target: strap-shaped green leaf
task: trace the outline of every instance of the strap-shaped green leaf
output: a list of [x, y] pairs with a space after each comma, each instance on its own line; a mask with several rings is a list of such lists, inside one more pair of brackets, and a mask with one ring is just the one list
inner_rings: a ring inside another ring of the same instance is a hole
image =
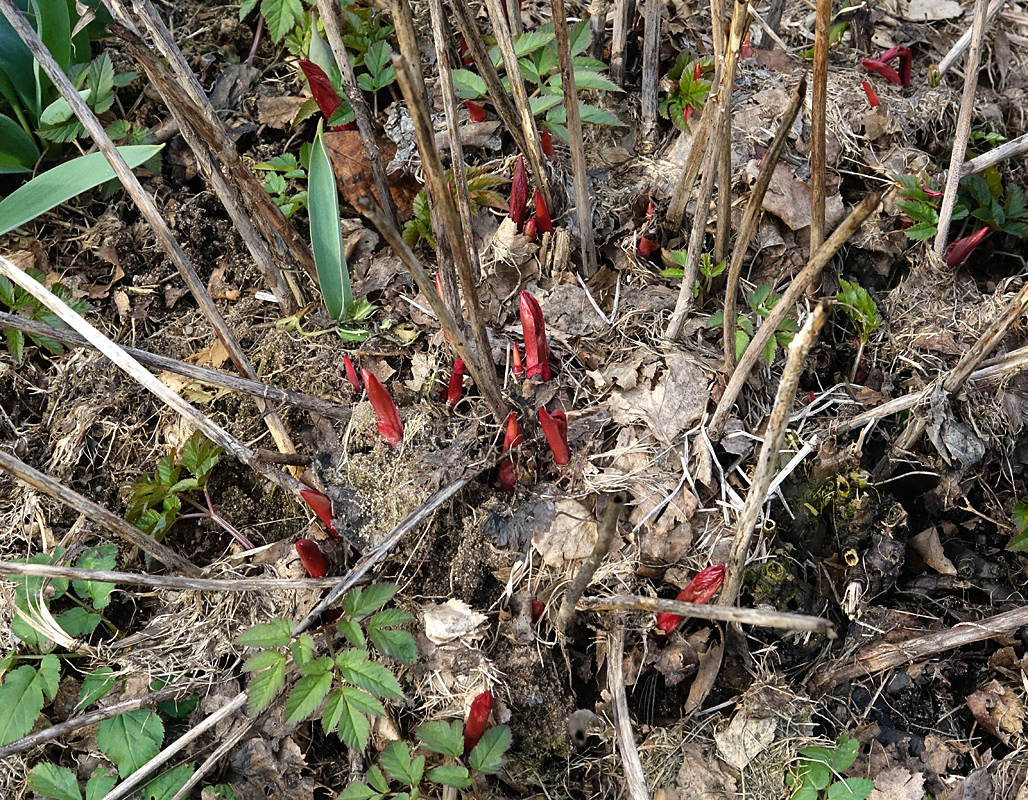
[[333, 320], [343, 320], [353, 305], [352, 289], [344, 252], [340, 223], [338, 193], [335, 176], [323, 136], [323, 126], [320, 122], [311, 152], [308, 190], [308, 206], [313, 254], [322, 296], [329, 314]]

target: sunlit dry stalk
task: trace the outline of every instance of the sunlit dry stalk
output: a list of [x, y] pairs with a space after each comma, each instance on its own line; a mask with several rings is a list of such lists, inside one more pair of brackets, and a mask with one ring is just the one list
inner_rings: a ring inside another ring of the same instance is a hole
[[339, 19], [340, 9], [339, 3], [326, 0], [317, 0], [317, 6], [331, 48], [340, 72], [343, 89], [354, 112], [354, 118], [357, 125], [379, 197], [379, 205], [392, 220], [397, 221], [396, 209], [391, 195], [385, 170], [371, 121], [371, 113], [363, 92], [358, 85], [354, 70], [342, 38]]
[[826, 114], [829, 36], [832, 0], [817, 0], [816, 7], [812, 91], [811, 130], [811, 217], [810, 252], [814, 253], [824, 240], [826, 192]]
[[726, 322], [723, 327], [725, 371], [730, 377], [735, 366], [735, 340], [734, 333], [737, 304], [736, 297], [743, 264], [751, 237], [756, 228], [761, 213], [763, 200], [794, 121], [803, 103], [806, 89], [806, 75], [801, 79], [786, 110], [781, 118], [774, 138], [765, 156], [750, 194], [744, 214], [726, 280], [724, 317]]
[[791, 311], [828, 262], [877, 206], [880, 199], [878, 193], [869, 193], [851, 212], [813, 255], [808, 263], [795, 277], [781, 299], [761, 323], [732, 376], [708, 424], [707, 433], [712, 440], [718, 441], [722, 438], [729, 414], [737, 399], [744, 383], [761, 355], [764, 347], [777, 330], [778, 326]]
[[[731, 33], [727, 44], [726, 63], [727, 77], [723, 96], [719, 106], [721, 120], [716, 143], [718, 150], [718, 194], [714, 256], [716, 263], [727, 259], [730, 234], [732, 198], [732, 118], [731, 99], [742, 43], [749, 26], [749, 6], [747, 2], [736, 0], [733, 11]], [[712, 9], [720, 9], [722, 13], [721, 0], [712, 0]]]
[[731, 551], [726, 563], [725, 581], [715, 605], [734, 606], [742, 583], [746, 560], [761, 509], [765, 502], [768, 489], [777, 467], [777, 458], [783, 442], [796, 390], [807, 356], [827, 318], [832, 301], [822, 300], [807, 318], [789, 348], [787, 361], [777, 392], [764, 440], [743, 509], [737, 522]]
[[[583, 134], [571, 53], [566, 12], [564, 0], [552, 0], [552, 12], [555, 36], [560, 65], [570, 147], [577, 219], [580, 232], [584, 277], [589, 278], [595, 274], [598, 268], [592, 220], [592, 207], [589, 193]], [[554, 207], [547, 197], [547, 208]]]
[[[664, 6], [663, 0], [643, 0], [644, 4], [643, 22], [644, 26], [641, 97], [641, 121], [640, 140], [651, 151], [656, 145], [658, 100], [657, 102], [660, 39]], [[718, 3], [712, 1], [712, 8]]]
[[624, 80], [625, 54], [627, 47], [627, 38], [629, 23], [629, 7], [633, 4], [631, 0], [614, 0], [613, 13], [613, 26], [609, 74], [612, 81], [623, 88]]

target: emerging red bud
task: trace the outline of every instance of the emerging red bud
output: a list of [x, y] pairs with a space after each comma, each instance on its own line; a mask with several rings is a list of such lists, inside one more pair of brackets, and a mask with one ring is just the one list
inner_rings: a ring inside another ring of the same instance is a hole
[[649, 258], [655, 253], [660, 250], [660, 245], [656, 242], [652, 241], [648, 237], [640, 235], [637, 246], [638, 255], [643, 258]]
[[330, 120], [335, 111], [342, 105], [342, 101], [326, 73], [316, 64], [307, 60], [300, 60], [299, 65], [307, 79], [313, 97], [326, 120]]
[[880, 105], [880, 101], [876, 93], [867, 80], [862, 79], [861, 84], [871, 108], [875, 108]]
[[313, 540], [307, 539], [300, 539], [295, 543], [295, 547], [300, 557], [302, 563], [309, 577], [314, 578], [321, 578], [328, 574], [328, 564], [322, 552], [318, 546]]
[[886, 64], [878, 60], [872, 59], [866, 59], [861, 62], [864, 67], [884, 77], [889, 83], [898, 84], [902, 82], [898, 73]]
[[331, 502], [327, 496], [320, 492], [312, 489], [305, 489], [300, 491], [301, 497], [311, 509], [330, 533], [337, 538], [341, 538], [332, 525], [333, 521], [333, 514]]
[[488, 728], [489, 717], [494, 705], [494, 698], [487, 689], [475, 697], [470, 708], [464, 730], [464, 754], [468, 754], [477, 744]]
[[446, 392], [446, 398], [448, 405], [452, 408], [460, 401], [463, 390], [463, 378], [465, 369], [465, 365], [462, 359], [458, 358], [455, 361], [449, 382]]
[[526, 170], [523, 156], [519, 155], [513, 172], [512, 185], [509, 206], [509, 216], [515, 222], [518, 233], [522, 233], [527, 213], [528, 187]]
[[554, 462], [559, 466], [567, 465], [570, 460], [570, 452], [567, 437], [567, 419], [565, 413], [561, 410], [557, 410], [551, 413], [546, 412], [541, 406], [538, 411], [539, 421], [544, 433], [554, 458]]
[[396, 406], [390, 394], [374, 375], [366, 369], [362, 369], [361, 374], [366, 387], [369, 400], [378, 420], [376, 428], [392, 449], [398, 446], [403, 442], [403, 425]]
[[[725, 573], [725, 565], [715, 565], [706, 568], [696, 575], [675, 599], [680, 602], [703, 604], [710, 600], [720, 587], [724, 579]], [[657, 615], [657, 629], [666, 635], [675, 630], [685, 617], [670, 613], [662, 612]]]
[[361, 393], [361, 385], [353, 364], [348, 354], [344, 354], [343, 356], [345, 375], [346, 379], [357, 393]]
[[[522, 444], [522, 433], [514, 412], [511, 412], [508, 418], [502, 450], [502, 454], [507, 454], [512, 448]], [[498, 477], [501, 490], [509, 492], [514, 490], [516, 483], [516, 477], [513, 460], [510, 456], [502, 460], [499, 466], [499, 473]]]
[[537, 189], [534, 196], [535, 210], [535, 218], [537, 225], [537, 229], [540, 234], [545, 233], [553, 233], [554, 229], [544, 198], [541, 192]]
[[512, 374], [514, 378], [520, 380], [524, 373], [524, 369], [520, 352], [516, 343], [513, 344], [512, 365]]
[[471, 120], [477, 123], [483, 122], [486, 120], [487, 114], [486, 109], [478, 103], [469, 99], [465, 101]]
[[991, 228], [985, 227], [971, 235], [957, 240], [951, 243], [946, 247], [945, 254], [946, 261], [949, 266], [957, 266], [961, 264], [968, 258], [971, 252], [985, 239]]
[[528, 378], [539, 377], [542, 382], [550, 381], [551, 375], [549, 364], [549, 350], [545, 330], [545, 325], [542, 310], [535, 298], [526, 291], [522, 291], [519, 300], [519, 308], [523, 330], [525, 346], [525, 355]]
[[540, 137], [541, 147], [543, 152], [547, 157], [551, 157], [555, 156], [555, 150], [552, 143], [552, 137], [549, 131], [545, 130], [541, 132]]
[[523, 235], [527, 238], [529, 242], [534, 242], [536, 237], [537, 229], [537, 222], [535, 218], [531, 218], [525, 223]]

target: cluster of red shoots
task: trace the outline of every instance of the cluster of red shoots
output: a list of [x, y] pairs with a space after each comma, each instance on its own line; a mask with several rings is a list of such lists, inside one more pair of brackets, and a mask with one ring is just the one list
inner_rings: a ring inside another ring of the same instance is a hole
[[[316, 64], [308, 60], [300, 60], [299, 65], [307, 79], [313, 98], [327, 121], [331, 119], [333, 115], [342, 104], [342, 100], [324, 70]], [[355, 121], [342, 126], [335, 126], [335, 130], [356, 130]]]
[[[537, 189], [534, 194], [534, 205], [535, 213], [532, 218], [528, 218], [528, 194], [529, 188], [523, 155], [519, 155], [513, 174], [508, 216], [515, 223], [518, 233], [522, 233], [532, 242], [538, 234], [553, 233], [554, 227], [542, 193]], [[544, 132], [544, 153], [546, 149], [545, 142], [549, 135]], [[549, 148], [552, 153], [552, 143]]]
[[[878, 59], [864, 59], [861, 65], [883, 77], [890, 83], [910, 87], [912, 71], [912, 53], [909, 47], [896, 46], [889, 49]], [[867, 82], [863, 81], [864, 89], [873, 108], [878, 104], [876, 95]], [[899, 72], [889, 66], [890, 62], [899, 58]]]
[[[638, 240], [637, 249], [638, 255], [643, 258], [650, 258], [655, 253], [660, 250], [660, 245], [655, 241], [650, 239], [644, 235], [640, 235]], [[654, 207], [652, 202], [648, 203], [645, 219], [644, 227], [648, 226], [651, 222], [654, 211]]]
[[[706, 568], [697, 574], [675, 599], [680, 602], [703, 604], [709, 601], [722, 585], [725, 574], [725, 565], [715, 565]], [[668, 635], [674, 631], [685, 617], [671, 613], [662, 612], [657, 615], [656, 625], [658, 632], [664, 635]]]
[[952, 242], [945, 248], [945, 257], [946, 261], [949, 266], [957, 266], [963, 263], [974, 249], [979, 246], [989, 233], [990, 227], [983, 227], [975, 233]]

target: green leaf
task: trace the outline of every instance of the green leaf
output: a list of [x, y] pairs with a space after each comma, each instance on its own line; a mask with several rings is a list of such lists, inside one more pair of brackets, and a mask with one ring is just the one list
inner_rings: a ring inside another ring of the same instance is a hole
[[850, 779], [841, 780], [834, 782], [828, 789], [828, 800], [865, 800], [874, 788], [874, 780], [858, 778], [848, 778]]
[[514, 49], [517, 56], [520, 57], [528, 55], [545, 46], [555, 40], [555, 35], [552, 30], [552, 26], [547, 26], [551, 30], [545, 31], [526, 32], [517, 36], [513, 37]]
[[273, 40], [277, 43], [293, 28], [301, 21], [303, 14], [303, 7], [299, 0], [261, 0], [261, 12], [265, 19], [268, 31]]
[[463, 754], [463, 725], [456, 720], [451, 723], [439, 720], [425, 723], [417, 728], [416, 735], [421, 744], [426, 750], [448, 756], [458, 757]]
[[346, 702], [351, 706], [362, 713], [376, 715], [381, 715], [385, 714], [385, 710], [381, 703], [375, 698], [369, 694], [357, 688], [349, 686], [345, 686], [340, 690]]
[[55, 800], [82, 800], [82, 796], [75, 774], [69, 769], [48, 763], [39, 763], [31, 770], [28, 776], [28, 785], [31, 790], [45, 797]]
[[915, 240], [923, 240], [931, 238], [935, 236], [937, 232], [937, 223], [919, 222], [904, 230], [904, 234], [909, 238]]
[[103, 666], [94, 670], [83, 679], [76, 709], [82, 709], [90, 705], [108, 693], [116, 685], [117, 680], [114, 676], [114, 671], [111, 667]]
[[266, 657], [270, 665], [254, 675], [249, 684], [249, 706], [251, 715], [255, 715], [266, 707], [276, 696], [284, 684], [286, 659], [284, 655], [275, 651], [267, 651], [251, 658], [243, 668], [247, 669], [256, 658]]
[[315, 644], [313, 639], [310, 635], [305, 633], [292, 643], [291, 650], [294, 660], [298, 667], [303, 667], [313, 655], [315, 648]]
[[92, 633], [100, 623], [100, 615], [87, 612], [84, 608], [75, 607], [56, 616], [55, 620], [68, 635], [74, 637], [80, 637]]
[[[5, 234], [83, 192], [114, 178], [115, 174], [101, 152], [77, 157], [38, 175], [0, 202], [0, 235]], [[164, 145], [134, 145], [118, 147], [119, 151], [132, 168], [139, 166], [162, 149]]]
[[86, 786], [86, 800], [100, 800], [110, 792], [116, 784], [118, 780], [117, 775], [107, 770], [98, 768], [89, 779]]
[[387, 41], [382, 40], [371, 45], [365, 55], [364, 61], [365, 65], [370, 73], [375, 76], [380, 74], [390, 62], [392, 51]]
[[483, 774], [491, 774], [499, 770], [505, 762], [503, 756], [510, 746], [511, 742], [511, 734], [508, 725], [500, 725], [487, 730], [469, 756], [469, 763], [472, 769]]
[[389, 670], [377, 662], [364, 661], [359, 663], [340, 667], [343, 674], [347, 681], [354, 684], [376, 696], [388, 698], [397, 698], [402, 696], [402, 691], [396, 679]]
[[359, 781], [352, 781], [337, 798], [337, 800], [369, 800], [373, 798], [382, 796], [371, 789], [365, 784]]
[[195, 431], [183, 446], [179, 461], [195, 478], [200, 486], [204, 484], [223, 453], [224, 449], [210, 441], [199, 431]]
[[381, 792], [389, 792], [388, 782], [377, 764], [367, 770], [366, 775], [368, 782], [372, 787]]
[[[364, 714], [360, 712], [358, 708], [351, 704], [345, 693], [340, 692], [338, 701], [338, 729], [340, 737], [349, 747], [362, 751], [366, 748], [370, 737], [370, 725]], [[370, 769], [366, 775], [374, 786]], [[337, 709], [333, 708], [334, 714]]]
[[458, 765], [446, 765], [437, 767], [428, 770], [427, 777], [432, 781], [440, 784], [457, 788], [468, 788], [471, 784], [470, 775], [468, 771], [465, 767]]
[[349, 592], [345, 597], [341, 605], [343, 612], [353, 618], [359, 618], [375, 612], [387, 603], [395, 594], [398, 588], [395, 584], [379, 583], [364, 587], [357, 587]]
[[482, 97], [486, 95], [487, 89], [485, 81], [475, 73], [465, 69], [454, 69], [451, 73], [455, 91], [460, 99], [470, 99], [474, 100]]
[[818, 790], [811, 786], [806, 784], [801, 784], [796, 790], [791, 797], [791, 800], [819, 800], [819, 795]]
[[143, 800], [169, 800], [189, 781], [194, 771], [194, 765], [190, 763], [184, 763], [163, 774], [153, 781], [146, 785], [142, 792]]
[[60, 662], [58, 658], [51, 654], [47, 654], [41, 659], [37, 674], [35, 681], [42, 691], [51, 701], [55, 699], [59, 685], [60, 677]]
[[591, 40], [591, 31], [588, 18], [574, 24], [569, 32], [570, 46], [570, 52], [572, 56], [577, 56], [584, 52], [589, 47]]
[[257, 625], [240, 634], [234, 641], [239, 645], [264, 648], [285, 646], [290, 643], [293, 624], [289, 619], [274, 619], [269, 622]]
[[28, 734], [44, 705], [44, 701], [41, 683], [36, 680], [37, 672], [32, 666], [22, 666], [9, 673], [4, 683], [0, 688], [0, 746], [8, 744]]
[[293, 723], [304, 719], [314, 712], [331, 688], [333, 675], [330, 671], [317, 674], [309, 675], [300, 679], [290, 693], [286, 703], [286, 723]]
[[[574, 73], [576, 87], [582, 89], [590, 89], [606, 91], [614, 91], [619, 92], [623, 91], [619, 86], [606, 77], [594, 71], [581, 69], [576, 69]], [[553, 86], [562, 86], [562, 75], [556, 74], [549, 80], [549, 84]]]
[[410, 749], [406, 743], [394, 741], [387, 745], [380, 757], [380, 766], [392, 775], [394, 779], [412, 787], [416, 787], [420, 784], [423, 773], [425, 758], [421, 756], [411, 760]]
[[125, 778], [151, 759], [160, 751], [164, 736], [163, 724], [157, 714], [148, 709], [137, 709], [100, 722], [97, 731], [97, 744], [102, 752], [115, 764], [121, 777]]
[[242, 0], [239, 12], [239, 22], [243, 21], [252, 11], [257, 5], [258, 0]]
[[307, 661], [297, 669], [302, 676], [326, 674], [325, 673], [331, 672], [334, 662], [332, 658], [328, 657], [320, 657]]
[[831, 766], [835, 772], [840, 773], [849, 768], [855, 761], [859, 752], [860, 744], [856, 739], [843, 734], [838, 737], [836, 745], [832, 752]]
[[822, 761], [811, 761], [806, 763], [800, 768], [798, 772], [800, 780], [805, 784], [809, 785], [818, 790], [826, 788], [832, 780], [832, 773], [828, 764]]
[[750, 338], [744, 330], [736, 330], [735, 338], [736, 348], [736, 358], [737, 362], [741, 360], [742, 356], [749, 344]]
[[355, 647], [361, 649], [366, 648], [366, 643], [363, 632], [359, 624], [355, 621], [346, 617], [341, 617], [337, 622], [337, 629], [341, 635]]
[[339, 212], [338, 192], [335, 177], [323, 136], [323, 125], [320, 121], [312, 150], [308, 186], [308, 207], [313, 252], [322, 296], [331, 319], [340, 320], [347, 316], [353, 304], [353, 299], [348, 270], [344, 255]]
[[[88, 550], [75, 562], [75, 567], [93, 570], [113, 570], [116, 565], [117, 546], [112, 544], [93, 547]], [[90, 581], [73, 581], [73, 588], [80, 598], [90, 601], [95, 609], [101, 610], [109, 604], [111, 594], [117, 586], [113, 583]]]
[[39, 159], [39, 150], [34, 140], [24, 129], [8, 116], [0, 114], [0, 174], [31, 173], [36, 163]]

